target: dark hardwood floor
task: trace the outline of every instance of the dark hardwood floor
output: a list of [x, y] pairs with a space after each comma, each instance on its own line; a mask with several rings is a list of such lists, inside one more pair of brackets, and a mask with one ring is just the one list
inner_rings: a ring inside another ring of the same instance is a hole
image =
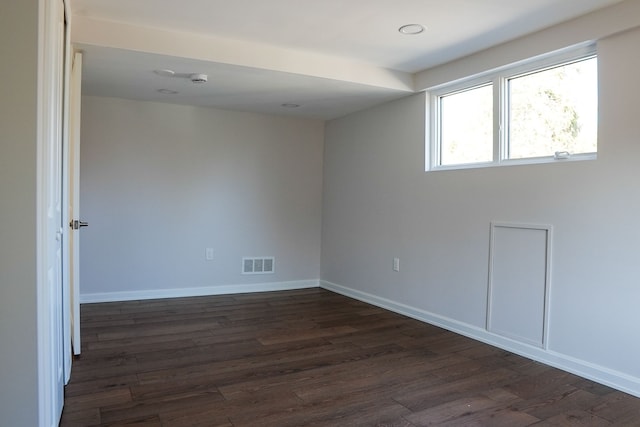
[[82, 305], [83, 355], [74, 362], [71, 380], [67, 388], [61, 426], [404, 426], [446, 425], [459, 426], [640, 426], [640, 399], [553, 368], [403, 316], [320, 289], [296, 291]]

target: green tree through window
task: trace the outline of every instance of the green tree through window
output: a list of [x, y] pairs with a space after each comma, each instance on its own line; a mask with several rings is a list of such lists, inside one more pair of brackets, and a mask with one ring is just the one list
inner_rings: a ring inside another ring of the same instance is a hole
[[597, 64], [595, 58], [513, 78], [508, 80], [510, 105], [509, 112], [509, 147], [508, 158], [515, 159], [534, 157], [553, 156], [555, 152], [584, 153], [595, 152], [597, 148], [597, 85], [592, 83], [596, 80]]

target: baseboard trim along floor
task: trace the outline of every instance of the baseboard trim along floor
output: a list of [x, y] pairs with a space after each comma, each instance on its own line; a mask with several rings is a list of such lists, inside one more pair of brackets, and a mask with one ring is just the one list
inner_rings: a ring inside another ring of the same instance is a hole
[[611, 387], [640, 398], [640, 379], [614, 370], [547, 349], [547, 350], [515, 341], [490, 332], [485, 329], [432, 313], [404, 304], [337, 284], [325, 281], [320, 281], [320, 287], [412, 318], [425, 322], [514, 353], [585, 378]]
[[242, 284], [215, 286], [192, 287], [188, 288], [162, 289], [100, 293], [82, 294], [80, 298], [81, 304], [92, 303], [117, 302], [126, 301], [171, 298], [177, 298], [234, 294], [264, 292], [314, 288], [319, 287], [319, 279], [311, 279], [309, 280], [248, 284]]

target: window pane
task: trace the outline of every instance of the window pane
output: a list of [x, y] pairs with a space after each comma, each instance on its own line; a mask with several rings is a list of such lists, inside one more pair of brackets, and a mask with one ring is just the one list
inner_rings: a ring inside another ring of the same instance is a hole
[[592, 153], [597, 151], [597, 61], [595, 57], [586, 60], [511, 79], [508, 81], [509, 95], [509, 144], [507, 158], [513, 159], [550, 156], [559, 151], [566, 151], [572, 154], [581, 153]]
[[489, 162], [493, 160], [493, 92], [492, 85], [488, 85], [445, 96], [440, 98], [441, 129], [440, 165], [449, 165], [470, 163]]

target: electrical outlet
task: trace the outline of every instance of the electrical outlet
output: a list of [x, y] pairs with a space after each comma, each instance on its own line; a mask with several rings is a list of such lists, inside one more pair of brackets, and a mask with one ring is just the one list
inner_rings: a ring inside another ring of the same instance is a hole
[[210, 261], [214, 259], [214, 255], [213, 248], [206, 248], [205, 251], [205, 259], [208, 261]]
[[398, 272], [400, 271], [400, 261], [397, 257], [393, 259], [393, 271]]

